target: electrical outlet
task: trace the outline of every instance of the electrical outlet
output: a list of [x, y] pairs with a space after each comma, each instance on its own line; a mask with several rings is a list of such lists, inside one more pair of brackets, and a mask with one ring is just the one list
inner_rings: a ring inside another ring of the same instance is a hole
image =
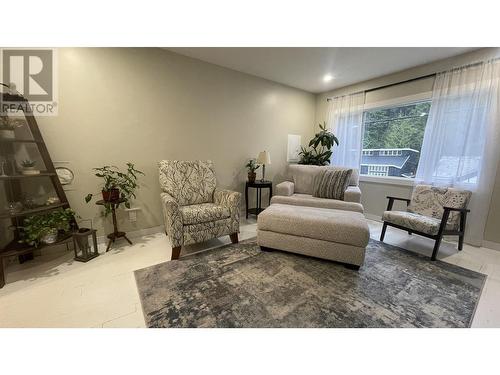
[[137, 220], [137, 211], [141, 210], [140, 209], [139, 207], [133, 207], [135, 208], [126, 209], [124, 210], [128, 212], [129, 217], [129, 221], [132, 222], [136, 222]]

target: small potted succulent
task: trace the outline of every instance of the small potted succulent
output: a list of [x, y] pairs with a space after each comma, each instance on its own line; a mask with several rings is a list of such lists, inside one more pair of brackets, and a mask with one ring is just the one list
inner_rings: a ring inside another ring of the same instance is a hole
[[256, 159], [251, 159], [247, 162], [246, 167], [248, 171], [248, 182], [250, 183], [254, 183], [256, 179], [256, 172], [255, 172], [259, 167], [260, 166], [256, 164]]
[[15, 129], [23, 125], [21, 120], [14, 119], [14, 120], [4, 115], [5, 116], [0, 116], [0, 139], [5, 139], [9, 140], [15, 138]]
[[40, 171], [36, 169], [35, 170], [36, 161], [28, 159], [21, 161], [22, 170], [22, 174], [25, 175], [35, 175], [40, 174]]

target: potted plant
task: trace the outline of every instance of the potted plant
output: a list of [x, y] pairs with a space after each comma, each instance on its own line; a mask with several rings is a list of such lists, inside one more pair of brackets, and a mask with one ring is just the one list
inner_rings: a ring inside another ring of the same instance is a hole
[[41, 244], [52, 244], [58, 241], [58, 239], [68, 233], [72, 228], [75, 218], [75, 212], [68, 208], [66, 209], [60, 209], [41, 214], [34, 215], [26, 218], [23, 223], [20, 242], [29, 244], [33, 246], [37, 247]]
[[[103, 186], [101, 190], [102, 197], [105, 202], [111, 202], [116, 201], [121, 198], [124, 199], [124, 203], [127, 208], [130, 208], [130, 199], [136, 197], [135, 190], [139, 187], [138, 182], [138, 175], [144, 175], [144, 173], [136, 169], [133, 163], [128, 162], [127, 165], [127, 170], [124, 172], [120, 171], [117, 166], [105, 166], [98, 168], [94, 168], [95, 176], [103, 179]], [[111, 205], [109, 204], [104, 205], [106, 210], [104, 214], [108, 215], [111, 211]], [[92, 200], [94, 194], [90, 193], [85, 198], [85, 202], [88, 203]]]
[[245, 167], [247, 168], [248, 172], [248, 182], [250, 183], [254, 183], [256, 179], [256, 172], [255, 172], [260, 166], [256, 164], [256, 159], [250, 159], [247, 163]]
[[316, 133], [314, 137], [310, 141], [308, 147], [310, 148], [301, 147], [301, 151], [299, 152], [300, 158], [299, 164], [316, 165], [322, 166], [329, 164], [332, 154], [331, 150], [334, 144], [339, 145], [339, 142], [337, 138], [333, 133], [326, 129], [326, 122], [319, 124], [320, 132]]
[[14, 139], [15, 137], [15, 129], [21, 126], [22, 126], [22, 121], [17, 119], [12, 119], [5, 115], [1, 116], [0, 117], [0, 138], [3, 139]]
[[21, 171], [23, 175], [35, 175], [40, 174], [40, 171], [36, 169], [35, 170], [36, 161], [28, 159], [21, 161], [22, 170], [23, 171]]

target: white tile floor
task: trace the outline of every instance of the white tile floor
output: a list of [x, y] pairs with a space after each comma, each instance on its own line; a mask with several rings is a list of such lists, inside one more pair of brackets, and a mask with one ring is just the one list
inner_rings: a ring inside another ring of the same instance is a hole
[[[61, 249], [47, 250], [33, 260], [22, 265], [10, 264], [7, 269], [7, 284], [0, 291], [0, 327], [144, 327], [144, 319], [132, 271], [166, 261], [170, 258], [170, 246], [167, 237], [162, 233], [133, 239], [133, 246], [123, 244], [119, 247], [87, 263], [73, 262], [72, 253]], [[487, 274], [487, 280], [473, 322], [473, 327], [500, 327], [500, 251], [464, 246], [464, 250], [458, 254], [454, 243], [442, 243], [439, 258], [447, 262]], [[405, 232], [388, 228], [385, 242], [429, 255], [432, 249], [432, 241], [418, 236], [408, 236]], [[240, 240], [255, 237], [256, 226], [255, 221], [249, 220], [241, 224]], [[202, 250], [229, 242], [229, 238], [222, 238], [200, 245], [189, 246], [183, 254]], [[369, 220], [372, 238], [379, 239], [381, 223]]]

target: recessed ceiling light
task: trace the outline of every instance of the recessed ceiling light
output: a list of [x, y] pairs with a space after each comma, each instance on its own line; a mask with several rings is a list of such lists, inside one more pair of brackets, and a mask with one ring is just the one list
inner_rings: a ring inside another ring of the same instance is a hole
[[332, 80], [334, 77], [330, 74], [328, 74], [324, 76], [323, 79], [324, 82], [328, 82]]

